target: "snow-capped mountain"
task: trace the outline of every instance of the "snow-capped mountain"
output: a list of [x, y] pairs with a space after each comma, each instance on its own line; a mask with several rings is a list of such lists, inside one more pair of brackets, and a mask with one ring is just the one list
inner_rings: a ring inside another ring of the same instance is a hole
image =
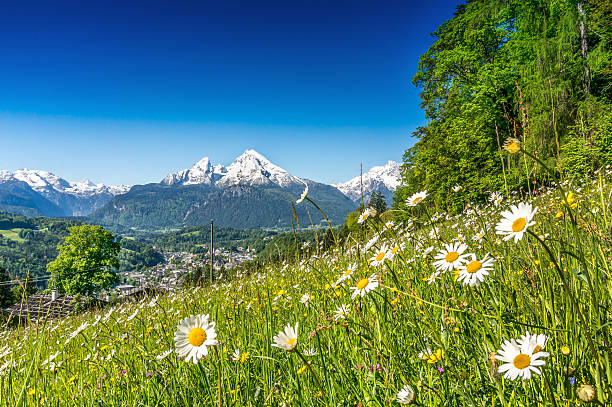
[[292, 206], [308, 184], [310, 197], [324, 208], [328, 219], [335, 224], [341, 224], [348, 213], [355, 209], [355, 203], [334, 187], [293, 176], [254, 150], [249, 149], [236, 158], [229, 166], [213, 165], [207, 156], [189, 168], [167, 175], [160, 183], [133, 186], [128, 193], [116, 196], [106, 205], [90, 215], [93, 219], [105, 223], [113, 223], [132, 228], [149, 229], [175, 228], [208, 224], [214, 218], [215, 225], [240, 228], [289, 228], [295, 220], [293, 213], [305, 224], [325, 222], [317, 209], [309, 201]]
[[227, 171], [222, 165], [213, 166], [209, 158], [208, 157], [204, 157], [190, 168], [172, 174], [168, 174], [162, 181], [161, 184], [172, 185], [193, 185], [202, 184], [211, 185], [220, 179]]
[[77, 216], [86, 215], [105, 204], [116, 195], [129, 191], [129, 186], [109, 186], [102, 184], [95, 184], [87, 179], [77, 182], [70, 182], [56, 175], [46, 171], [21, 169], [14, 172], [0, 170], [0, 188], [2, 195], [0, 202], [0, 209], [15, 211], [21, 213], [51, 216]]
[[355, 202], [361, 201], [361, 185], [363, 182], [363, 188], [364, 202], [367, 204], [373, 192], [379, 192], [383, 194], [389, 205], [392, 201], [393, 193], [400, 184], [400, 175], [401, 164], [393, 161], [389, 161], [383, 166], [376, 166], [371, 168], [367, 173], [363, 174], [362, 181], [360, 175], [344, 183], [335, 183], [331, 184], [338, 189], [349, 198]]
[[250, 149], [238, 156], [227, 168], [219, 164], [213, 166], [209, 158], [205, 157], [190, 168], [166, 176], [160, 183], [167, 185], [214, 185], [221, 187], [240, 185], [252, 186], [259, 185], [276, 185], [282, 187], [287, 187], [299, 185], [304, 185], [306, 181], [290, 174], [285, 170], [275, 165], [262, 155], [254, 150]]

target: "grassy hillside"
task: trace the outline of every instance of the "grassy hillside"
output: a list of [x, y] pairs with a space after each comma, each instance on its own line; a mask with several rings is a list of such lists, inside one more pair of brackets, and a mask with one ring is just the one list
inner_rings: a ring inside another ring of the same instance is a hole
[[[264, 272], [130, 304], [124, 304], [58, 321], [0, 333], [0, 372], [4, 380], [0, 406], [13, 406], [25, 401], [30, 405], [131, 406], [135, 405], [316, 406], [393, 406], [401, 388], [406, 401], [412, 388], [418, 405], [475, 406], [582, 405], [590, 385], [602, 406], [612, 401], [611, 320], [611, 191], [608, 173], [583, 186], [564, 185], [567, 192], [539, 190], [537, 196], [504, 197], [501, 204], [466, 209], [459, 215], [433, 214], [427, 198], [411, 210], [412, 224], [386, 226], [377, 218], [369, 218], [359, 235], [379, 237], [368, 250], [352, 235], [341, 249], [294, 263], [268, 266]], [[195, 364], [177, 358], [174, 336], [181, 318], [208, 313], [220, 345], [207, 347], [208, 355]], [[539, 208], [531, 221], [513, 223], [525, 233], [521, 239], [502, 240], [496, 229], [509, 207], [525, 201]], [[463, 261], [446, 271], [436, 272], [435, 261], [450, 258], [442, 251], [449, 243], [466, 244]], [[272, 346], [278, 333], [287, 325], [298, 326], [294, 350], [288, 351]], [[504, 359], [501, 351], [528, 333], [541, 335], [527, 339]], [[466, 280], [487, 269], [480, 284], [465, 285]], [[514, 369], [526, 378], [509, 379]], [[431, 219], [415, 228], [417, 217]], [[372, 289], [357, 296], [355, 290], [367, 287]], [[526, 368], [535, 364], [534, 368], [527, 378]]]

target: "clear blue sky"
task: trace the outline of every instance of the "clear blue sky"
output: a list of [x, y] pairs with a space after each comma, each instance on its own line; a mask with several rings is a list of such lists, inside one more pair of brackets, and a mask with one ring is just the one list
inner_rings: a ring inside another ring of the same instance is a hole
[[323, 182], [344, 181], [358, 174], [360, 162], [367, 168], [393, 160], [400, 161], [404, 150], [414, 143], [410, 133], [425, 122], [417, 90], [411, 83], [420, 56], [432, 44], [431, 32], [453, 15], [459, 0], [406, 1], [200, 1], [34, 2], [26, 1], [4, 2], [0, 16], [0, 169], [45, 169], [72, 181], [85, 178], [109, 184], [134, 184], [160, 181], [167, 173], [186, 168], [204, 156], [225, 165], [247, 148], [253, 148], [295, 175]]

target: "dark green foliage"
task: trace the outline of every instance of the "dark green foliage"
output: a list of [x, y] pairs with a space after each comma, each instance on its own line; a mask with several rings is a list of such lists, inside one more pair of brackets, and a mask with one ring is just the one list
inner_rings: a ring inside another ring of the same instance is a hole
[[[90, 215], [98, 222], [116, 224], [128, 227], [147, 230], [174, 229], [189, 226], [200, 226], [209, 224], [212, 218], [216, 225], [223, 227], [248, 228], [286, 228], [291, 226], [291, 201], [296, 201], [304, 187], [282, 188], [274, 186], [237, 186], [225, 188], [203, 185], [175, 185], [149, 184], [134, 187], [126, 194], [117, 196], [109, 204]], [[311, 182], [309, 196], [323, 208], [332, 223], [341, 223], [342, 219], [355, 205], [334, 187]], [[307, 208], [316, 226], [323, 222], [323, 218], [309, 202], [295, 206], [301, 221], [308, 222]]]
[[377, 213], [382, 213], [386, 211], [387, 209], [387, 204], [385, 198], [383, 194], [379, 192], [374, 192], [371, 196], [369, 203], [368, 202], [368, 207], [373, 209], [377, 211]]
[[119, 267], [118, 257], [120, 250], [120, 244], [116, 242], [112, 234], [99, 225], [80, 225], [70, 227], [68, 236], [64, 237], [64, 243], [58, 246], [59, 253], [56, 259], [47, 265], [47, 271], [52, 274], [52, 284], [60, 293], [90, 295], [101, 289], [108, 289], [117, 282], [117, 276], [113, 270]]
[[[546, 183], [548, 179], [542, 168], [519, 158], [501, 153], [500, 147], [509, 136], [519, 138], [528, 150], [535, 152], [539, 158], [567, 174], [582, 173], [610, 163], [610, 43], [609, 14], [603, 12], [610, 2], [592, 1], [583, 3], [584, 16], [580, 11], [579, 3], [569, 0], [498, 1], [494, 0], [474, 0], [458, 7], [455, 17], [443, 23], [434, 34], [436, 41], [421, 58], [413, 83], [422, 88], [421, 98], [428, 124], [413, 133], [419, 141], [405, 153], [401, 187], [395, 195], [395, 206], [400, 207], [407, 196], [420, 190], [428, 190], [429, 198], [438, 208], [457, 211], [468, 201], [482, 201], [489, 191], [506, 191], [520, 188], [529, 189], [533, 183]], [[455, 184], [464, 187], [460, 194], [451, 192]]]
[[14, 297], [9, 284], [11, 280], [6, 269], [4, 269], [0, 264], [0, 308], [6, 308], [14, 303]]
[[[58, 253], [57, 247], [68, 234], [68, 227], [83, 224], [80, 220], [73, 219], [51, 218], [42, 217], [30, 218], [18, 215], [0, 212], [0, 260], [5, 268], [15, 277], [24, 278], [29, 272], [34, 278], [48, 276], [46, 265], [55, 259]], [[150, 244], [134, 242], [133, 244], [126, 244], [126, 248], [121, 251], [119, 258], [121, 271], [130, 271], [157, 264], [163, 260], [162, 255], [152, 248]], [[45, 286], [45, 281], [37, 281], [36, 283], [40, 288]], [[120, 239], [123, 244], [125, 239]]]
[[11, 294], [11, 301], [19, 301], [26, 298], [31, 295], [37, 292], [38, 290], [34, 282], [33, 283], [33, 278], [29, 273], [25, 277], [12, 286], [10, 290]]
[[[162, 234], [140, 234], [139, 239], [164, 251], [203, 253], [208, 253], [208, 249], [210, 242], [210, 225], [206, 226], [198, 226], [188, 227], [175, 232], [171, 232]], [[241, 229], [218, 227], [215, 226], [214, 231], [215, 247], [225, 247], [235, 249], [240, 246], [245, 247], [251, 246], [254, 241], [277, 234], [275, 232], [253, 229]]]

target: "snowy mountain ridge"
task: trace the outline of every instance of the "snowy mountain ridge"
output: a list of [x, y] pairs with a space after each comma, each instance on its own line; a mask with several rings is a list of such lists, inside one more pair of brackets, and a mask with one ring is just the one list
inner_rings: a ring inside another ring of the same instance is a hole
[[270, 185], [274, 184], [283, 187], [305, 184], [306, 181], [290, 174], [285, 170], [269, 161], [266, 157], [254, 150], [249, 149], [237, 157], [227, 168], [219, 164], [213, 166], [209, 158], [204, 157], [190, 168], [169, 174], [160, 182], [166, 185], [193, 185], [200, 184], [224, 187], [238, 185]]
[[125, 193], [129, 190], [130, 186], [109, 186], [102, 184], [96, 184], [87, 179], [77, 182], [70, 182], [50, 172], [39, 170], [20, 169], [14, 172], [0, 169], [0, 210], [7, 210], [29, 215], [78, 216], [86, 215], [110, 201], [114, 196]]
[[355, 202], [361, 201], [361, 184], [363, 183], [363, 188], [364, 202], [367, 204], [373, 192], [381, 192], [385, 197], [388, 204], [391, 203], [394, 192], [400, 184], [401, 171], [401, 164], [390, 160], [383, 166], [373, 166], [367, 173], [363, 174], [363, 181], [359, 175], [343, 183], [335, 183], [331, 184], [338, 189], [349, 198]]

